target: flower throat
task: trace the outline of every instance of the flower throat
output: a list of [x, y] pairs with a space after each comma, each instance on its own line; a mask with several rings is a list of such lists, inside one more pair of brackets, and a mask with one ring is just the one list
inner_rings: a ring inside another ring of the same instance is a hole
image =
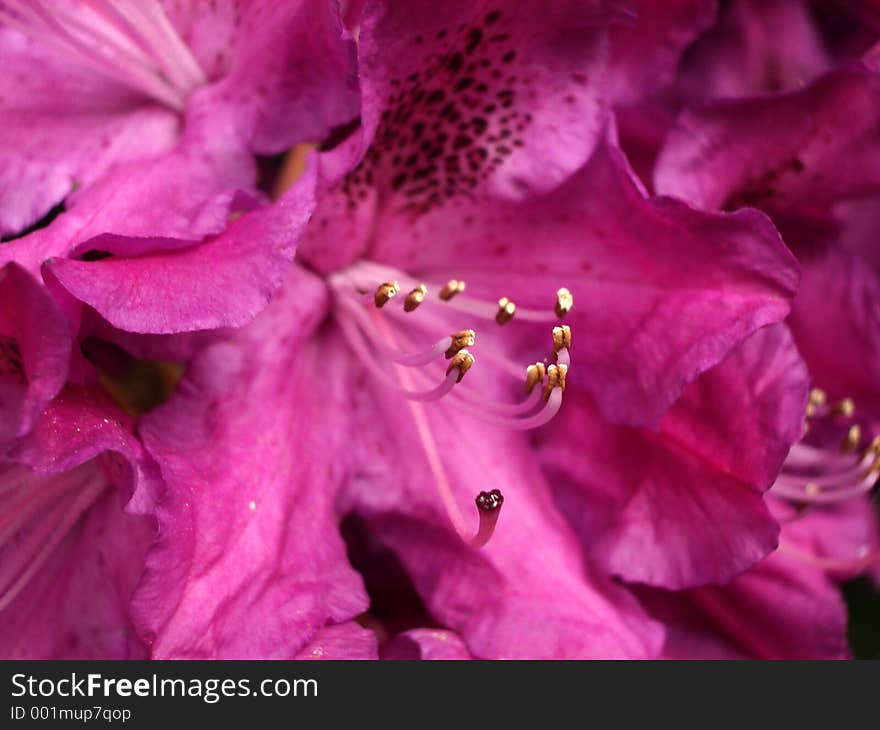
[[[571, 311], [574, 299], [567, 288], [557, 290], [555, 306], [546, 311], [522, 309], [506, 296], [489, 303], [466, 294], [466, 282], [454, 279], [443, 282], [417, 280], [392, 268], [363, 260], [329, 278], [334, 304], [334, 316], [352, 350], [373, 378], [406, 400], [438, 494], [451, 523], [462, 540], [475, 547], [483, 547], [492, 536], [504, 497], [499, 489], [481, 492], [476, 498], [480, 526], [472, 534], [456, 502], [426, 415], [425, 404], [442, 400], [455, 404], [456, 411], [498, 428], [527, 431], [548, 423], [560, 410], [570, 363], [571, 329], [554, 323]], [[515, 326], [517, 322], [551, 325], [552, 352], [523, 368], [497, 348], [477, 346], [477, 332], [472, 327], [449, 332], [449, 314], [464, 315], [495, 327]], [[524, 385], [524, 396], [514, 402], [488, 399], [463, 378], [477, 362], [471, 347], [499, 377], [520, 380]], [[418, 347], [410, 333], [415, 328], [431, 339], [443, 334], [428, 347]], [[431, 374], [437, 363], [445, 363], [445, 372]]]

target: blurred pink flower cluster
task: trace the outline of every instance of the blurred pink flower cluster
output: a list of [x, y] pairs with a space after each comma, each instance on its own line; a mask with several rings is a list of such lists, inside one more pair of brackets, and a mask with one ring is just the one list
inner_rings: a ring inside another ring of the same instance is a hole
[[880, 580], [880, 534], [872, 498], [880, 459], [880, 3], [793, 0], [585, 0], [531, 1], [311, 0], [192, 3], [173, 0], [0, 0], [0, 501], [0, 655], [6, 658], [843, 658], [849, 656], [840, 581], [864, 574]]

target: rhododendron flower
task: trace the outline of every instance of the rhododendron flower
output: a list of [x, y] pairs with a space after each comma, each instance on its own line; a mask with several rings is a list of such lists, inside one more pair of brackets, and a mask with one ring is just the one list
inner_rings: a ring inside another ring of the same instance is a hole
[[880, 535], [871, 499], [880, 465], [877, 374], [879, 268], [870, 222], [880, 220], [877, 30], [872, 12], [818, 10], [810, 2], [561, 0], [555, 3], [386, 0], [214, 3], [0, 0], [0, 55], [12, 73], [0, 85], [7, 136], [0, 153], [0, 314], [0, 651], [9, 656], [45, 657], [470, 659], [474, 658], [847, 657], [840, 581], [867, 572], [880, 576]]
[[[835, 582], [867, 571], [880, 576], [876, 513], [870, 496], [877, 482], [877, 348], [880, 337], [878, 271], [872, 227], [878, 209], [878, 77], [869, 52], [861, 62], [858, 58], [877, 36], [865, 27], [842, 22], [843, 34], [827, 36], [803, 3], [782, 2], [769, 5], [742, 3], [694, 47], [690, 79], [681, 82], [683, 110], [662, 141], [655, 168], [646, 170], [656, 189], [703, 208], [733, 210], [746, 205], [761, 208], [771, 216], [801, 264], [802, 278], [788, 323], [814, 388], [808, 408], [807, 433], [792, 449], [769, 493], [768, 504], [783, 527], [778, 551], [724, 588], [702, 588], [678, 596], [652, 597], [663, 618], [675, 626], [666, 650], [673, 655], [745, 655], [763, 657], [837, 657], [849, 655], [845, 640], [846, 613]], [[776, 43], [771, 28], [782, 17], [800, 40], [792, 43], [800, 57]], [[744, 44], [756, 49], [755, 77], [736, 71], [737, 48]], [[799, 605], [797, 621], [791, 623], [787, 605]], [[712, 84], [694, 84], [697, 79], [715, 79]]]
[[[705, 215], [668, 201], [647, 199], [600, 123], [584, 126], [584, 109], [596, 112], [605, 18], [601, 2], [554, 5], [553, 9], [523, 2], [514, 10], [448, 3], [441, 14], [420, 4], [369, 3], [358, 30], [363, 104], [360, 127], [341, 146], [317, 160], [322, 174], [317, 207], [282, 293], [254, 323], [196, 358], [174, 399], [145, 418], [140, 431], [169, 488], [157, 511], [161, 534], [135, 602], [137, 621], [155, 656], [290, 656], [311, 645], [318, 654], [325, 631], [363, 635], [355, 619], [370, 606], [361, 580], [347, 559], [338, 523], [351, 514], [398, 556], [429, 613], [479, 657], [652, 656], [662, 638], [624, 590], [584, 561], [574, 532], [559, 513], [524, 432], [548, 422], [566, 406], [565, 386], [591, 394], [610, 419], [652, 425], [686, 385], [760, 327], [785, 317], [796, 280], [790, 256], [761, 214]], [[733, 533], [752, 517], [729, 512]], [[477, 510], [461, 509], [477, 496]]]
[[[644, 604], [667, 628], [663, 656], [676, 658], [837, 659], [851, 656], [847, 641], [847, 613], [837, 582], [869, 570], [880, 575], [880, 533], [870, 495], [880, 472], [880, 437], [865, 441], [860, 423], [855, 422], [852, 400], [829, 403], [824, 391], [813, 389], [807, 407], [807, 431], [802, 441], [793, 446], [777, 479], [768, 492], [768, 504], [782, 527], [778, 549], [756, 566], [725, 585], [703, 587], [681, 592], [639, 591]], [[807, 384], [805, 369], [791, 368], [778, 374], [800, 390]]]
[[675, 589], [727, 581], [759, 561], [777, 546], [779, 526], [762, 495], [774, 481], [789, 448], [802, 434], [807, 384], [788, 375], [790, 371], [803, 372], [803, 366], [784, 327], [763, 328], [721, 362], [691, 384], [654, 430], [613, 425], [602, 419], [583, 393], [572, 393], [571, 406], [539, 438], [542, 464], [555, 485], [556, 497], [593, 559], [607, 571], [631, 581]]
[[[273, 155], [297, 143], [319, 140], [357, 112], [357, 89], [353, 79], [353, 43], [344, 39], [336, 5], [324, 0], [239, 3], [85, 2], [5, 1], [0, 4], [0, 57], [7, 71], [0, 87], [3, 139], [0, 145], [0, 235], [16, 237], [0, 249], [0, 262], [13, 260], [36, 273], [46, 260], [55, 258], [57, 266], [111, 253], [118, 259], [136, 257], [130, 277], [142, 283], [124, 302], [126, 309], [137, 309], [146, 299], [164, 314], [177, 313], [177, 331], [234, 324], [253, 317], [257, 308], [230, 304], [208, 321], [205, 316], [189, 318], [176, 306], [175, 293], [188, 290], [204, 311], [218, 310], [210, 286], [190, 287], [196, 271], [219, 266], [235, 274], [246, 297], [261, 298], [261, 309], [282, 277], [270, 264], [291, 258], [292, 248], [261, 237], [244, 245], [217, 245], [212, 237], [225, 229], [229, 216], [242, 212], [240, 190], [258, 196], [256, 155]], [[156, 245], [106, 251], [84, 241], [108, 233], [150, 237]], [[116, 268], [95, 267], [88, 276], [99, 287], [117, 287]], [[60, 208], [66, 209], [46, 226], [30, 233], [27, 228]], [[142, 331], [160, 331], [161, 323], [126, 323], [118, 312], [119, 326], [140, 326]], [[157, 242], [156, 237], [180, 239], [176, 244]]]
[[[721, 99], [730, 100], [772, 95], [800, 89], [836, 67], [860, 58], [880, 36], [880, 19], [870, 3], [836, 2], [811, 3], [807, 0], [732, 0], [722, 3], [711, 0], [638, 0], [639, 21], [631, 25], [617, 27], [612, 43], [612, 93], [623, 148], [648, 186], [653, 184], [653, 162], [681, 111]], [[782, 133], [787, 125], [781, 120], [774, 121], [773, 130]]]

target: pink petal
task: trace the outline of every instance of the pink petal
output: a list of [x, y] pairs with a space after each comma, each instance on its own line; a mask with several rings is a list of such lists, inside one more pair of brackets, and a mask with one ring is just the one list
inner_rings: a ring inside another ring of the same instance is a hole
[[[626, 591], [584, 563], [580, 544], [551, 501], [550, 492], [525, 437], [481, 424], [441, 402], [425, 409], [426, 427], [413, 420], [409, 406], [381, 385], [368, 390], [361, 386], [353, 407], [358, 437], [350, 443], [350, 456], [368, 475], [349, 484], [354, 507], [376, 540], [395, 553], [432, 617], [461, 636], [472, 656], [485, 659], [651, 657], [662, 639], [652, 624], [647, 622]], [[506, 498], [494, 536], [485, 548], [477, 550], [466, 545], [452, 529], [436, 489], [435, 477], [426, 460], [424, 446], [428, 438], [435, 440], [453, 496], [466, 518], [476, 527], [477, 516], [473, 501], [478, 490], [500, 486]], [[497, 387], [490, 383], [486, 387], [488, 398]]]
[[711, 98], [737, 98], [799, 89], [832, 67], [832, 62], [821, 35], [822, 25], [814, 18], [808, 5], [798, 0], [740, 0], [723, 5], [716, 25], [699, 39], [690, 50], [682, 72], [681, 86], [684, 97], [694, 101]]
[[308, 645], [298, 652], [294, 659], [325, 660], [363, 660], [378, 659], [375, 635], [355, 622], [351, 621], [326, 627], [320, 630]]
[[125, 88], [87, 69], [71, 63], [70, 59], [27, 38], [15, 30], [3, 26], [0, 30], [0, 58], [4, 71], [0, 84], [0, 96], [4, 101], [0, 122], [4, 131], [0, 146], [0, 235], [15, 234], [35, 222], [66, 197], [75, 186], [89, 185], [116, 163], [164, 153], [175, 143], [178, 133], [178, 117], [171, 111], [148, 103]]
[[803, 276], [802, 283], [794, 303], [790, 324], [799, 348], [809, 364], [812, 377], [817, 386], [827, 390], [831, 398], [854, 397], [859, 407], [859, 417], [872, 413], [875, 418], [880, 416], [880, 394], [877, 389], [880, 378], [880, 284], [876, 275], [860, 259], [832, 246], [804, 251], [801, 256]]
[[114, 326], [125, 330], [147, 333], [171, 333], [241, 325], [251, 320], [266, 304], [280, 285], [294, 252], [298, 237], [308, 221], [314, 202], [313, 193], [314, 175], [308, 174], [274, 205], [244, 215], [230, 223], [224, 232], [203, 241], [125, 238], [121, 236], [102, 236], [94, 243], [115, 256], [95, 261], [56, 259], [44, 265], [44, 272], [78, 299], [91, 306]]
[[0, 445], [15, 437], [25, 435], [33, 426], [41, 412], [61, 389], [67, 376], [71, 344], [71, 335], [61, 313], [45, 289], [17, 264], [10, 263], [0, 268]]
[[[331, 187], [318, 212], [306, 256], [319, 269], [337, 268], [355, 257], [373, 220], [391, 210], [415, 218], [430, 210], [449, 213], [450, 204], [459, 199], [521, 199], [532, 193], [552, 189], [588, 158], [609, 118], [603, 81], [609, 22], [626, 16], [626, 4], [604, 0], [566, 0], [549, 5], [531, 0], [496, 9], [463, 1], [436, 3], [378, 0], [366, 4], [359, 31], [359, 70], [362, 97], [361, 124], [346, 142], [322, 159], [322, 175]], [[336, 242], [326, 247], [325, 235]]]
[[720, 103], [684, 113], [669, 137], [657, 163], [654, 185], [658, 192], [677, 196], [699, 207], [713, 209], [755, 205], [781, 211], [813, 206], [826, 206], [843, 198], [859, 196], [880, 190], [880, 76], [857, 68], [829, 73], [804, 90], [776, 96]]
[[141, 430], [146, 445], [158, 462], [169, 488], [157, 511], [161, 539], [148, 558], [148, 571], [135, 599], [139, 627], [155, 658], [262, 657], [291, 658], [315, 641], [322, 627], [348, 622], [367, 608], [362, 582], [348, 564], [336, 523], [335, 490], [345, 473], [333, 454], [343, 453], [345, 432], [338, 428], [346, 407], [336, 369], [345, 366], [338, 358], [325, 358], [321, 343], [304, 344], [325, 313], [326, 294], [317, 278], [293, 268], [283, 294], [251, 325], [228, 342], [210, 347], [192, 364], [174, 400], [144, 418]]
[[663, 651], [666, 658], [687, 659], [749, 658], [756, 659], [842, 659], [851, 658], [846, 638], [846, 609], [838, 588], [819, 572], [778, 555], [774, 555], [725, 586], [702, 588], [677, 594], [647, 594], [645, 604], [667, 627], [667, 643]]
[[701, 584], [725, 582], [763, 558], [777, 546], [778, 524], [764, 504], [761, 493], [773, 482], [790, 445], [801, 437], [808, 383], [804, 368], [784, 326], [763, 329], [687, 389], [682, 398], [661, 421], [659, 432], [612, 426], [598, 419], [586, 396], [567, 392], [563, 411], [542, 441], [542, 461], [557, 491], [558, 498], [592, 556], [605, 570], [628, 580], [677, 589]]
[[[723, 359], [739, 343], [759, 328], [785, 318], [798, 279], [793, 260], [770, 222], [756, 210], [721, 216], [701, 213], [667, 199], [646, 198], [618, 150], [607, 143], [600, 146], [591, 161], [557, 191], [514, 204], [466, 204], [413, 221], [404, 215], [388, 216], [375, 226], [372, 246], [365, 256], [428, 280], [466, 279], [469, 292], [492, 303], [505, 295], [521, 306], [552, 312], [558, 287], [568, 287], [576, 304], [566, 318], [577, 340], [572, 382], [588, 390], [608, 420], [638, 425], [655, 423], [691, 380]], [[533, 342], [548, 337], [550, 324], [530, 334]]]
[[[3, 539], [0, 572], [4, 586], [22, 582], [10, 604], [0, 610], [0, 653], [8, 657], [49, 659], [53, 658], [116, 659], [145, 657], [145, 648], [133, 632], [128, 605], [143, 570], [146, 551], [155, 536], [151, 519], [123, 513], [124, 500], [130, 511], [158, 488], [155, 471], [130, 429], [132, 423], [99, 392], [69, 385], [48, 407], [29, 434], [7, 452], [0, 474], [4, 521], [16, 531]], [[129, 501], [131, 493], [141, 495]]]
[[[266, 1], [248, 3], [243, 7], [233, 46], [233, 62], [228, 74], [209, 91], [215, 113], [235, 119], [239, 132], [248, 142], [250, 149], [259, 154], [276, 154], [298, 143], [323, 140], [333, 128], [357, 116], [359, 99], [357, 91], [354, 42], [344, 40], [336, 4], [319, 0], [306, 0], [299, 2], [281, 3]], [[223, 48], [218, 53], [229, 53], [229, 48]]]
[[611, 96], [616, 106], [636, 104], [673, 82], [683, 53], [689, 44], [715, 21], [717, 9], [715, 0], [637, 0], [637, 22], [614, 26], [611, 36], [610, 74]]
[[467, 660], [473, 658], [463, 640], [455, 632], [439, 629], [413, 629], [397, 635], [382, 649], [382, 659], [413, 660]]
[[[28, 585], [0, 615], [0, 654], [9, 659], [145, 659], [145, 648], [134, 633], [127, 609], [142, 569], [146, 552], [153, 539], [153, 529], [148, 519], [123, 514], [117, 495], [109, 489], [83, 516]], [[103, 479], [94, 463], [88, 463], [76, 471], [93, 479]], [[35, 477], [33, 488], [40, 488]]]

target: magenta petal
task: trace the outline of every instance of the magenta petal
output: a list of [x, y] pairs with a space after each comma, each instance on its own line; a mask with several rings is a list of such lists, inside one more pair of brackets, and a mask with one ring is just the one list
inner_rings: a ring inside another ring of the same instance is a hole
[[[143, 570], [145, 554], [155, 535], [151, 519], [123, 513], [123, 504], [134, 491], [142, 499], [158, 490], [155, 473], [130, 429], [130, 421], [100, 393], [69, 385], [47, 408], [29, 434], [8, 451], [0, 468], [0, 497], [2, 501], [2, 547], [0, 551], [0, 652], [5, 657], [38, 658], [143, 658], [146, 649], [135, 635], [130, 621], [129, 602]], [[138, 499], [128, 501], [130, 511]]]
[[133, 433], [132, 419], [122, 412], [100, 388], [68, 385], [43, 412], [30, 433], [10, 447], [3, 457], [12, 462], [26, 465], [41, 474], [55, 474], [73, 470], [80, 465], [99, 457], [106, 476], [120, 489], [124, 501], [132, 512], [145, 512], [145, 505], [153, 501], [161, 488], [154, 465]]
[[207, 93], [197, 90], [189, 102], [183, 131], [178, 144], [166, 154], [117, 165], [89, 188], [73, 193], [67, 201], [69, 213], [78, 219], [79, 226], [72, 244], [105, 232], [136, 236], [165, 236], [179, 238], [196, 238], [221, 231], [226, 222], [231, 200], [239, 189], [250, 190], [256, 178], [255, 163], [232, 119], [218, 113]]
[[90, 239], [106, 233], [128, 236], [176, 238], [189, 241], [220, 232], [225, 228], [229, 216], [241, 200], [240, 190], [250, 191], [254, 182], [255, 169], [253, 160], [229, 119], [215, 116], [205, 97], [200, 95], [191, 104], [186, 131], [177, 145], [167, 153], [148, 159], [121, 161], [89, 186], [69, 195], [66, 200], [66, 210], [47, 226], [6, 244], [0, 249], [0, 263], [13, 259], [35, 274], [46, 259], [69, 256], [74, 251], [84, 252], [83, 244]]
[[3, 26], [0, 30], [0, 63], [5, 70], [0, 83], [0, 96], [4, 101], [0, 116], [3, 134], [0, 138], [0, 235], [15, 234], [38, 220], [77, 186], [89, 185], [116, 163], [162, 153], [173, 145], [178, 135], [178, 121], [172, 111], [150, 104], [119, 85], [87, 69], [71, 64], [69, 58], [47, 49], [9, 28]]
[[139, 628], [151, 648], [152, 657], [209, 658], [291, 658], [315, 641], [322, 627], [348, 622], [368, 607], [361, 580], [348, 564], [335, 513], [335, 491], [346, 471], [333, 453], [342, 453], [344, 432], [338, 427], [346, 406], [338, 391], [340, 379], [332, 368], [344, 365], [340, 358], [324, 357], [320, 344], [303, 343], [324, 316], [327, 296], [318, 279], [294, 268], [285, 289], [260, 318], [229, 341], [211, 346], [192, 364], [175, 398], [143, 419], [141, 430], [145, 443], [158, 462], [168, 487], [157, 511], [161, 538], [148, 558], [148, 571], [135, 599]]
[[611, 32], [611, 51], [609, 63], [611, 95], [614, 104], [626, 106], [640, 103], [674, 81], [682, 55], [689, 44], [715, 20], [717, 9], [715, 0], [637, 0], [637, 22], [618, 25]]
[[[756, 210], [721, 215], [698, 212], [672, 200], [648, 198], [634, 179], [619, 151], [606, 142], [577, 174], [554, 192], [515, 204], [466, 204], [412, 221], [404, 215], [388, 216], [377, 225], [374, 243], [367, 256], [429, 280], [466, 279], [469, 291], [491, 302], [507, 295], [519, 305], [551, 312], [558, 287], [567, 286], [576, 302], [566, 318], [576, 340], [571, 382], [588, 390], [608, 420], [636, 425], [654, 424], [694, 378], [723, 359], [735, 346], [759, 328], [785, 318], [797, 283], [796, 264], [769, 220]], [[533, 341], [549, 335], [545, 329], [532, 332]]]
[[[628, 592], [584, 562], [581, 546], [551, 501], [549, 489], [536, 464], [526, 438], [481, 424], [440, 403], [425, 411], [426, 426], [419, 426], [407, 405], [381, 386], [360, 394], [355, 406], [359, 414], [358, 444], [352, 444], [352, 458], [367, 458], [367, 475], [351, 483], [353, 505], [377, 541], [395, 553], [430, 615], [439, 623], [460, 635], [472, 655], [481, 659], [596, 658], [642, 658], [654, 656], [663, 637], [643, 615]], [[454, 498], [473, 530], [478, 520], [473, 500], [478, 490], [501, 486], [505, 499], [494, 535], [486, 547], [477, 550], [464, 543], [450, 525], [425, 455], [426, 439], [434, 439]]]
[[654, 616], [663, 621], [667, 628], [667, 641], [663, 657], [673, 659], [842, 659], [851, 658], [846, 638], [847, 611], [838, 587], [820, 572], [779, 555], [772, 555], [754, 568], [722, 587], [709, 587], [673, 594], [647, 592], [642, 600]]
[[693, 452], [743, 481], [765, 490], [775, 480], [792, 445], [801, 439], [811, 377], [787, 326], [781, 324], [761, 329], [735, 350], [727, 360], [707, 372], [686, 389], [682, 397], [661, 421], [661, 431], [675, 442], [686, 444]]
[[378, 659], [376, 634], [353, 621], [328, 626], [322, 629], [314, 636], [310, 643], [297, 653], [294, 659], [320, 660], [363, 660]]
[[873, 570], [875, 576], [879, 562], [876, 556], [880, 555], [880, 520], [872, 496], [868, 495], [818, 509], [785, 524], [778, 553], [793, 562], [802, 564], [816, 572], [825, 572], [830, 578], [840, 581], [851, 579]]
[[853, 397], [863, 407], [867, 404], [876, 418], [880, 411], [880, 395], [877, 390], [880, 379], [880, 284], [875, 273], [859, 258], [832, 246], [804, 252], [801, 257], [803, 275], [802, 284], [794, 303], [790, 324], [798, 345], [809, 364], [815, 383], [828, 391], [831, 398]]
[[804, 368], [784, 326], [762, 330], [687, 389], [682, 398], [661, 421], [659, 432], [612, 426], [598, 419], [586, 396], [566, 393], [566, 404], [554, 429], [543, 439], [542, 460], [570, 520], [574, 523], [592, 556], [608, 571], [628, 580], [677, 589], [701, 584], [725, 582], [763, 558], [777, 546], [778, 526], [761, 496], [775, 478], [790, 445], [801, 437], [808, 382]]
[[799, 89], [830, 68], [832, 62], [820, 32], [822, 28], [813, 16], [809, 4], [798, 0], [739, 0], [722, 5], [717, 23], [692, 46], [681, 71], [680, 92], [688, 100], [748, 97]]
[[878, 520], [869, 499], [856, 499], [838, 505], [796, 515], [788, 508], [779, 548], [775, 553], [725, 586], [703, 588], [674, 594], [655, 591], [642, 593], [645, 606], [667, 626], [667, 642], [663, 653], [670, 658], [844, 659], [851, 657], [847, 641], [847, 611], [836, 579], [853, 577], [854, 572], [829, 570], [828, 562], [841, 564], [854, 561], [878, 549]]
[[[118, 495], [110, 488], [92, 504], [12, 603], [0, 611], [0, 652], [6, 659], [145, 659], [145, 649], [134, 633], [129, 616], [129, 601], [140, 576], [146, 551], [155, 536], [149, 520], [122, 513]], [[44, 489], [58, 484], [60, 479], [99, 482], [105, 479], [93, 461], [61, 476], [30, 478], [29, 489]], [[62, 522], [63, 516], [46, 514], [41, 519]], [[5, 565], [10, 558], [5, 549], [0, 558]]]
[[44, 287], [18, 265], [11, 263], [0, 269], [0, 445], [12, 438], [24, 435], [33, 425], [40, 413], [63, 386], [67, 375], [71, 344], [71, 335], [61, 313]]
[[[451, 144], [449, 151], [463, 155], [476, 148], [473, 140], [485, 133], [475, 126], [456, 136], [457, 115], [464, 120], [480, 106], [488, 144], [505, 126], [501, 118], [507, 115], [523, 125], [523, 129], [509, 138], [523, 142], [487, 181], [492, 190], [507, 197], [522, 198], [527, 192], [551, 188], [585, 161], [604, 127], [602, 75], [608, 22], [627, 17], [627, 3], [602, 0], [565, 0], [551, 4], [528, 0], [496, 9], [462, 0], [442, 4], [396, 0], [371, 2], [365, 8], [360, 31], [360, 55], [363, 102], [362, 120], [367, 137], [378, 127], [381, 145], [381, 113], [391, 117], [399, 110], [401, 132], [408, 130], [422, 111], [430, 121], [437, 117]], [[456, 147], [455, 136], [468, 137], [470, 143]], [[450, 104], [454, 112], [444, 116], [444, 106]], [[437, 133], [429, 131], [421, 143]], [[494, 141], [503, 146], [506, 136]], [[496, 108], [487, 112], [485, 106], [491, 104]], [[396, 103], [388, 104], [389, 93]]]
[[333, 128], [357, 117], [359, 109], [356, 76], [354, 42], [344, 39], [336, 3], [317, 0], [289, 3], [269, 1], [249, 3], [245, 8], [236, 34], [234, 62], [227, 76], [209, 91], [215, 113], [235, 118], [239, 132], [248, 142], [251, 149], [259, 154], [276, 154], [298, 143], [323, 140]]
[[754, 205], [781, 211], [804, 206], [825, 206], [840, 199], [880, 191], [880, 75], [856, 68], [829, 73], [804, 90], [782, 95], [719, 103], [684, 113], [669, 136], [657, 162], [655, 186], [658, 192], [679, 197], [701, 208], [715, 209]]
[[316, 236], [310, 236], [303, 251], [312, 265], [323, 270], [336, 268], [356, 258], [376, 218], [391, 214], [414, 219], [431, 210], [449, 216], [452, 202], [477, 198], [484, 206], [494, 199], [518, 199], [553, 188], [587, 160], [609, 120], [604, 78], [608, 23], [626, 16], [627, 3], [604, 0], [564, 0], [550, 5], [533, 0], [496, 7], [459, 0], [441, 4], [406, 0], [378, 0], [366, 3], [359, 33], [359, 70], [362, 97], [361, 124], [347, 141], [322, 159], [322, 178], [332, 184], [315, 215]]
[[382, 659], [393, 660], [468, 660], [473, 658], [462, 639], [454, 632], [441, 629], [413, 629], [394, 636], [382, 649]]
[[231, 222], [225, 231], [202, 242], [134, 239], [117, 236], [101, 236], [98, 244], [114, 256], [96, 261], [56, 259], [44, 265], [44, 271], [75, 297], [91, 306], [109, 322], [120, 329], [145, 333], [173, 333], [245, 324], [261, 311], [280, 285], [294, 253], [298, 237], [308, 221], [313, 206], [314, 173], [309, 173], [276, 204], [247, 214]]

